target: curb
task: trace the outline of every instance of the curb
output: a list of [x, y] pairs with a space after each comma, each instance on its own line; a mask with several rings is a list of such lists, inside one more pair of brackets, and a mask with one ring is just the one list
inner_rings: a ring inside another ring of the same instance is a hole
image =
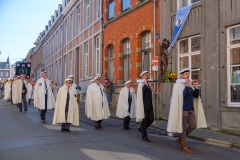
[[[209, 144], [218, 146], [223, 147], [231, 148], [240, 149], [240, 145], [239, 143], [235, 143], [224, 141], [208, 138], [204, 138], [199, 136], [190, 135], [189, 138], [192, 139], [203, 142]], [[162, 131], [164, 131], [166, 134], [166, 136], [170, 136], [174, 137], [174, 134], [168, 134], [166, 131], [166, 129], [158, 127], [159, 126], [150, 126], [151, 129], [156, 129]], [[122, 119], [115, 116], [110, 116], [110, 118], [112, 118], [122, 120]], [[139, 122], [134, 121], [130, 121], [131, 123], [140, 124]]]

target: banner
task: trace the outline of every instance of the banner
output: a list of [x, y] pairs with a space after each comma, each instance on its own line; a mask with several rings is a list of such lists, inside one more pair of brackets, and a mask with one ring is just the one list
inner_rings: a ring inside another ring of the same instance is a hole
[[16, 65], [16, 76], [24, 74], [27, 79], [30, 79], [31, 63], [32, 62], [17, 62]]
[[170, 53], [178, 38], [182, 30], [187, 19], [191, 9], [192, 5], [188, 5], [188, 6], [183, 7], [177, 10], [176, 14], [176, 18], [175, 23], [174, 32], [171, 40], [170, 45], [168, 49], [168, 53]]

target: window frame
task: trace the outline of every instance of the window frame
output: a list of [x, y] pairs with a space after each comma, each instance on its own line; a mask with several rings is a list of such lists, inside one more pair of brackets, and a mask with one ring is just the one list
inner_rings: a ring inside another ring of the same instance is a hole
[[95, 37], [95, 45], [96, 59], [96, 75], [99, 75], [100, 73], [100, 68], [101, 60], [100, 45], [101, 41], [100, 43], [100, 36], [99, 35]]
[[[108, 19], [110, 19], [114, 18], [114, 9], [115, 4], [114, 0], [110, 1], [112, 0], [109, 1], [108, 12]], [[110, 12], [110, 7], [112, 7], [113, 11], [113, 12]], [[113, 4], [111, 6], [111, 4], [112, 2]], [[112, 14], [111, 15], [111, 13], [112, 13]], [[111, 3], [110, 3], [110, 2], [111, 2]]]
[[[190, 69], [189, 76], [191, 79], [192, 77], [192, 72], [197, 71], [199, 71], [201, 75], [201, 58], [200, 61], [200, 68], [194, 69], [192, 69], [192, 56], [200, 55], [200, 59], [201, 57], [201, 36], [199, 35], [194, 35], [196, 36], [192, 36], [178, 40], [178, 52], [177, 59], [178, 77], [179, 79], [180, 69], [180, 58], [187, 57], [188, 59], [188, 68]], [[194, 37], [199, 37], [200, 39], [200, 50], [196, 51], [193, 51], [192, 53], [191, 46], [192, 43], [191, 42], [193, 38], [196, 38]], [[181, 55], [180, 50], [180, 42], [185, 40], [188, 40], [188, 52], [186, 53], [182, 53]], [[201, 87], [201, 84], [197, 85]], [[197, 79], [200, 81], [201, 81], [201, 79]]]
[[85, 77], [89, 77], [89, 44], [87, 41], [84, 45], [85, 60]]
[[[232, 102], [231, 99], [231, 87], [233, 84], [231, 80], [232, 80], [231, 77], [231, 68], [235, 66], [236, 68], [236, 66], [240, 66], [240, 64], [238, 65], [231, 65], [230, 63], [231, 57], [230, 59], [231, 49], [240, 48], [240, 43], [238, 44], [230, 44], [230, 30], [234, 28], [240, 27], [240, 23], [239, 25], [235, 25], [227, 28], [227, 48], [226, 46], [227, 50], [227, 94], [228, 92], [227, 97], [227, 106], [230, 107], [240, 107], [240, 102]], [[236, 83], [235, 85], [240, 85], [240, 83]]]
[[[85, 28], [87, 28], [90, 24], [90, 0], [84, 0], [85, 6], [85, 22], [84, 25], [85, 23]], [[88, 1], [88, 3], [85, 2]]]
[[[193, 0], [187, 0], [187, 5], [199, 3], [201, 0], [198, 1], [193, 3], [191, 1]], [[181, 0], [177, 0], [177, 9], [179, 9], [184, 7], [186, 6], [181, 6], [180, 8], [180, 1], [183, 1]]]
[[[131, 1], [129, 0], [122, 0], [122, 10], [123, 12], [131, 8]], [[128, 5], [130, 6], [125, 6]]]
[[[151, 72], [151, 31], [146, 31], [143, 35], [141, 40], [142, 42], [142, 52], [141, 50], [142, 54], [142, 70], [146, 70], [144, 63], [145, 61], [145, 56], [147, 53], [149, 58], [148, 65], [150, 66], [146, 68], [148, 68], [147, 71]], [[148, 46], [145, 45], [148, 44]]]
[[[130, 79], [130, 53], [131, 55], [130, 50], [130, 39], [125, 39], [123, 43], [123, 81], [126, 81]], [[125, 78], [124, 72], [125, 73], [124, 67], [125, 65], [124, 60], [126, 59], [128, 63], [127, 65], [127, 69], [128, 71], [126, 79]], [[125, 49], [124, 49], [125, 47], [125, 43], [126, 45], [126, 52], [125, 54]]]

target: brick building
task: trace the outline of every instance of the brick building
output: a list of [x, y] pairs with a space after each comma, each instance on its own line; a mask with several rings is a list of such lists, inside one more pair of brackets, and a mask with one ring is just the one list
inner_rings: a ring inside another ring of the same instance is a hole
[[90, 84], [90, 80], [95, 76], [101, 74], [101, 65], [102, 29], [102, 23], [101, 19], [102, 15], [101, 0], [97, 1], [85, 0], [63, 0], [63, 4], [59, 6], [58, 10], [56, 10], [46, 26], [44, 31], [40, 35], [40, 42], [42, 46], [42, 58], [43, 66], [48, 72], [49, 78], [53, 80], [59, 85], [63, 84], [64, 81], [67, 76], [73, 74], [75, 77], [75, 82], [79, 81], [82, 88], [83, 94], [82, 98], [84, 98], [87, 86]]
[[[152, 78], [157, 78], [154, 75], [154, 71], [152, 71], [152, 58], [156, 56], [158, 52], [159, 46], [159, 37], [155, 39], [155, 35], [160, 32], [160, 1], [144, 0], [123, 0], [121, 1], [105, 0], [103, 4], [104, 10], [104, 33], [103, 40], [104, 38], [103, 59], [103, 74], [111, 80], [115, 86], [115, 94], [113, 94], [113, 101], [112, 105], [115, 107], [118, 97], [119, 89], [123, 87], [125, 82], [130, 79], [134, 82], [139, 79], [139, 75], [143, 70], [147, 70], [151, 72]], [[135, 86], [136, 89], [136, 83]]]

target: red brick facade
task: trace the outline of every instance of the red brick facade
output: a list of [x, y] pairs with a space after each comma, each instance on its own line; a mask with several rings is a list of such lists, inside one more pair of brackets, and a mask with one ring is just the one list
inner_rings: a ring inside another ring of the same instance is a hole
[[[114, 50], [114, 72], [113, 70], [114, 79], [113, 80], [114, 84], [123, 84], [123, 42], [126, 38], [130, 40], [130, 79], [135, 82], [139, 77], [139, 75], [142, 71], [142, 35], [148, 30], [151, 34], [151, 60], [154, 56], [154, 10], [154, 1], [148, 0], [150, 1], [131, 0], [130, 8], [126, 11], [122, 12], [122, 1], [114, 1], [115, 5], [114, 10], [114, 15], [115, 15], [113, 19], [108, 20], [108, 6], [109, 0], [105, 0], [104, 3], [104, 47], [103, 51], [104, 57], [104, 64], [103, 73], [108, 77], [108, 50], [109, 46], [113, 46]], [[156, 33], [160, 33], [160, 1], [156, 1]], [[156, 39], [156, 51], [159, 47], [159, 39]], [[157, 56], [157, 50], [156, 53]]]

